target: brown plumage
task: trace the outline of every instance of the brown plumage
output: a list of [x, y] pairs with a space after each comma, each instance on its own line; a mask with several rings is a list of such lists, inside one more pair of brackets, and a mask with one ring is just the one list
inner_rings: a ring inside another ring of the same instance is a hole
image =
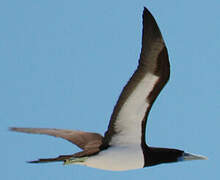
[[19, 128], [11, 127], [10, 130], [18, 132], [30, 133], [35, 134], [44, 134], [56, 137], [59, 137], [69, 141], [70, 142], [76, 145], [80, 148], [84, 150], [83, 151], [70, 155], [62, 155], [55, 158], [40, 159], [35, 161], [30, 161], [30, 163], [48, 162], [57, 161], [64, 161], [67, 159], [74, 157], [78, 157], [89, 156], [97, 153], [101, 150], [99, 148], [102, 143], [103, 138], [101, 134], [95, 133], [87, 132], [71, 130], [58, 129], [40, 128]]
[[186, 153], [184, 151], [175, 149], [151, 147], [146, 144], [145, 139], [145, 132], [147, 119], [151, 108], [157, 97], [169, 79], [170, 73], [170, 67], [167, 49], [157, 23], [149, 11], [144, 7], [143, 16], [142, 47], [138, 66], [134, 73], [122, 91], [112, 113], [109, 125], [104, 137], [102, 135], [95, 133], [69, 130], [38, 128], [11, 128], [12, 131], [39, 134], [45, 134], [65, 139], [83, 149], [83, 151], [70, 155], [62, 155], [55, 158], [40, 159], [35, 161], [31, 161], [31, 163], [62, 161], [68, 163], [75, 160], [85, 165], [92, 167], [109, 170], [125, 170], [134, 169], [165, 163], [175, 162], [185, 160], [207, 159], [205, 157]]
[[[97, 153], [104, 149], [108, 149], [109, 145], [116, 145], [111, 142], [113, 137], [118, 135], [122, 131], [126, 131], [123, 127], [115, 127], [115, 124], [123, 108], [128, 114], [130, 110], [123, 107], [130, 95], [135, 91], [137, 86], [144, 79], [147, 74], [153, 74], [159, 78], [154, 87], [150, 93], [143, 94], [143, 99], [149, 100], [149, 107], [146, 107], [145, 117], [144, 115], [141, 119], [136, 119], [137, 122], [142, 120], [142, 127], [140, 127], [142, 133], [141, 142], [142, 146], [146, 146], [145, 139], [145, 131], [148, 114], [156, 98], [162, 89], [165, 85], [169, 78], [170, 69], [168, 55], [166, 47], [163, 38], [155, 20], [149, 11], [145, 7], [143, 14], [142, 47], [138, 66], [134, 73], [122, 91], [112, 113], [108, 128], [103, 138], [100, 134], [87, 132], [68, 130], [36, 128], [11, 128], [11, 130], [19, 132], [31, 133], [38, 134], [45, 134], [57, 137], [60, 137], [69, 141], [83, 149], [83, 151], [70, 155], [64, 156], [62, 155], [56, 158], [44, 159], [40, 159], [37, 161], [31, 161], [34, 162], [40, 162], [63, 161], [72, 157], [78, 157], [89, 156]], [[119, 120], [125, 122], [123, 123], [128, 123], [126, 117], [123, 117]], [[119, 131], [116, 130], [119, 128]]]

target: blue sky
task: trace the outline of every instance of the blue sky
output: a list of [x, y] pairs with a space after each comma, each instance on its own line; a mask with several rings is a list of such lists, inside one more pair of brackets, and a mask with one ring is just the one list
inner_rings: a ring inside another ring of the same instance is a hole
[[[220, 126], [219, 115], [220, 86], [219, 79], [220, 25], [219, 0], [206, 1], [202, 0], [191, 1], [157, 0], [152, 1], [146, 0], [127, 1], [123, 0], [107, 1], [100, 0], [62, 1], [51, 1], [45, 0], [33, 1], [22, 0], [18, 1], [0, 1], [0, 8], [0, 40], [0, 99], [1, 175], [1, 179], [19, 179], [23, 180], [62, 179], [67, 180], [72, 179], [83, 180], [90, 179], [149, 179], [153, 180], [166, 179], [184, 180], [189, 179], [219, 179], [220, 144], [219, 139], [220, 135], [219, 130]], [[28, 164], [24, 161], [34, 160], [40, 157], [52, 157], [62, 154], [70, 154], [80, 149], [63, 140], [47, 136], [22, 134], [18, 133], [8, 132], [7, 128], [12, 126], [63, 128], [99, 132], [103, 134], [107, 127], [112, 110], [123, 87], [136, 68], [141, 47], [142, 13], [144, 5], [148, 8], [156, 18], [168, 48], [171, 66], [171, 79], [153, 106], [148, 122], [146, 137], [148, 144], [155, 146], [179, 148], [189, 152], [201, 154], [208, 157], [209, 161], [195, 161], [163, 165], [143, 169], [124, 172], [110, 172], [79, 166], [64, 166], [58, 163], [52, 164]]]

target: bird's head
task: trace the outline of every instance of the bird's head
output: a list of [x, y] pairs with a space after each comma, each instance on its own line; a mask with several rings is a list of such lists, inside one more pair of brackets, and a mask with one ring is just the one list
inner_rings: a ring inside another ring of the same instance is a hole
[[145, 166], [151, 166], [163, 163], [169, 163], [182, 161], [195, 160], [204, 160], [208, 158], [204, 156], [187, 153], [181, 150], [176, 149], [162, 148], [149, 147], [146, 153], [145, 154], [146, 162]]

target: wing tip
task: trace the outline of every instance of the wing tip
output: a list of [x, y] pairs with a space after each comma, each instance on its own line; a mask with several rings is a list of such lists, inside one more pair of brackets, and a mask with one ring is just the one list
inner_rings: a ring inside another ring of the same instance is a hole
[[151, 13], [145, 6], [143, 12], [143, 17], [146, 16], [150, 15], [151, 16], [153, 15]]
[[15, 127], [9, 127], [8, 130], [11, 131], [16, 131], [18, 129]]
[[143, 38], [142, 36], [142, 44], [143, 46], [143, 41], [146, 41], [150, 39], [152, 40], [159, 39], [164, 42], [163, 39], [162, 35], [160, 31], [160, 29], [156, 21], [156, 20], [151, 12], [145, 7], [144, 8], [142, 16], [143, 31], [142, 34]]
[[27, 132], [27, 129], [31, 129], [29, 128], [25, 128], [13, 127], [9, 127], [8, 129], [9, 131], [20, 132]]

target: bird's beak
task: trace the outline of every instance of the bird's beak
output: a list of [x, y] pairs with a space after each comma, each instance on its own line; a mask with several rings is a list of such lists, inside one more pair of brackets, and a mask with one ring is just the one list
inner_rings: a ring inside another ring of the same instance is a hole
[[187, 153], [184, 152], [183, 154], [183, 158], [184, 162], [186, 160], [207, 160], [208, 158], [204, 156], [198, 155]]

